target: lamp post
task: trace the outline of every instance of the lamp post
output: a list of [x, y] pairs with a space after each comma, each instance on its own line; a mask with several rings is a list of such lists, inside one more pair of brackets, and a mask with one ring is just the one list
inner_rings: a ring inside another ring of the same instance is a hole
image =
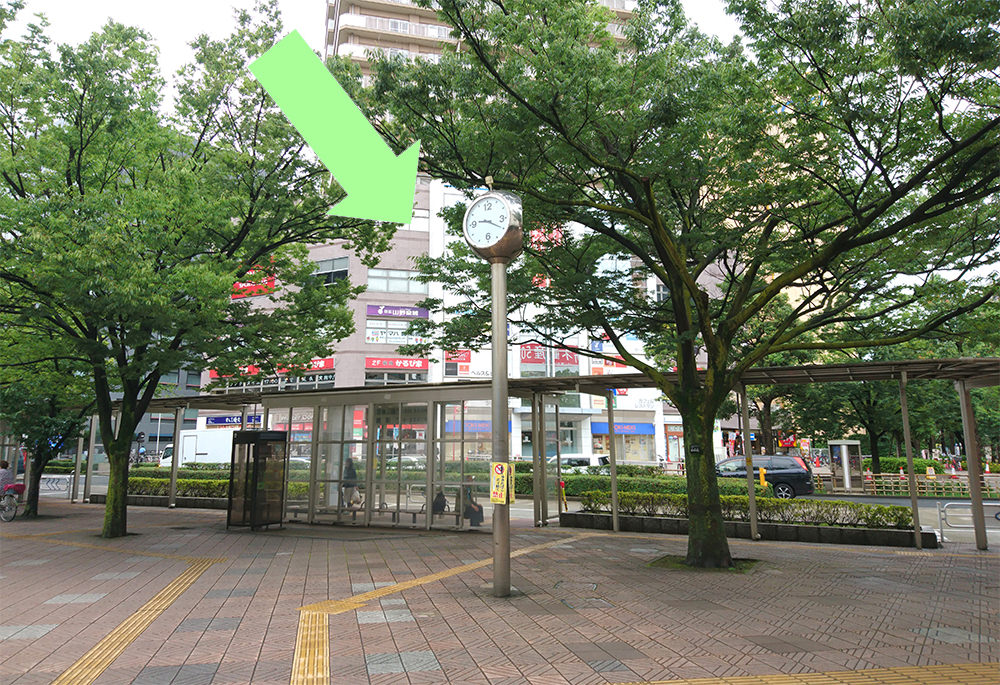
[[[523, 246], [521, 199], [511, 193], [492, 191], [477, 198], [467, 209], [463, 222], [463, 230], [466, 241], [474, 251], [491, 263], [492, 339], [492, 379], [491, 383], [492, 427], [492, 458], [494, 463], [505, 464], [502, 475], [509, 480], [505, 501], [494, 503], [493, 516], [494, 581], [494, 596], [505, 597], [510, 595], [510, 526], [509, 503], [513, 480], [509, 478], [509, 436], [506, 428], [508, 407], [507, 332], [507, 298], [506, 265], [521, 253]], [[491, 185], [492, 179], [487, 177], [487, 183]]]

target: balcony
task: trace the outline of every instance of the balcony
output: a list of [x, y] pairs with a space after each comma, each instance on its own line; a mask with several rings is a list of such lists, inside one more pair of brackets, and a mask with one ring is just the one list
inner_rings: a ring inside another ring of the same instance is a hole
[[418, 53], [399, 48], [387, 48], [370, 45], [354, 44], [341, 44], [338, 49], [338, 54], [344, 56], [348, 56], [357, 61], [364, 62], [369, 62], [369, 53], [383, 53], [389, 55], [399, 55], [407, 59], [422, 59], [431, 62], [436, 63], [440, 61], [440, 55], [431, 53]]
[[340, 33], [352, 33], [370, 38], [379, 35], [390, 35], [394, 37], [406, 37], [408, 41], [417, 42], [436, 47], [443, 42], [454, 43], [454, 39], [449, 36], [450, 28], [436, 24], [413, 22], [403, 19], [380, 17], [358, 14], [345, 14], [340, 17]]

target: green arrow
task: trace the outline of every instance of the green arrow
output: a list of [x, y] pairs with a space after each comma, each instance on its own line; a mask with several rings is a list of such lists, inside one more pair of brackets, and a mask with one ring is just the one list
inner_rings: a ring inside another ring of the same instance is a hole
[[419, 150], [419, 140], [397, 157], [322, 62], [312, 51], [297, 31], [293, 31], [252, 63], [249, 68], [285, 115], [349, 195], [328, 212], [339, 216], [407, 224], [411, 221]]

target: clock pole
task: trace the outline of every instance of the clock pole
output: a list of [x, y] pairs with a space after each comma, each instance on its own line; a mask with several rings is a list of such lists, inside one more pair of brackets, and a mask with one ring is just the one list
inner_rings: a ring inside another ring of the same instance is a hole
[[[509, 259], [493, 258], [491, 264], [492, 332], [492, 460], [506, 462], [508, 471], [511, 467], [509, 460], [509, 435], [506, 428], [508, 407], [507, 328], [507, 280], [506, 269]], [[494, 504], [493, 512], [494, 584], [494, 597], [505, 597], [510, 595], [510, 492], [503, 504]], [[513, 479], [509, 478], [508, 482], [513, 488]]]
[[497, 598], [510, 596], [510, 517], [509, 504], [513, 494], [514, 480], [511, 473], [508, 423], [507, 312], [507, 265], [520, 254], [523, 248], [522, 211], [520, 198], [510, 193], [492, 190], [492, 177], [485, 177], [491, 191], [479, 197], [468, 207], [463, 220], [463, 231], [467, 242], [474, 251], [491, 264], [492, 352], [491, 410], [492, 441], [491, 483], [498, 477], [507, 479], [506, 484], [495, 496], [491, 491], [491, 500], [493, 504], [494, 594]]

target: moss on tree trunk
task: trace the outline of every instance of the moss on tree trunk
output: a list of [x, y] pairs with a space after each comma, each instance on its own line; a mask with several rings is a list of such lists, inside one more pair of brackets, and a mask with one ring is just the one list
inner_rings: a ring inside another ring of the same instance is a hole
[[121, 537], [127, 535], [127, 494], [128, 472], [128, 453], [113, 447], [114, 452], [109, 451], [110, 472], [107, 493], [102, 537], [108, 538]]
[[685, 454], [689, 518], [688, 548], [685, 563], [693, 567], [708, 568], [723, 568], [732, 566], [733, 562], [725, 533], [715, 469], [713, 434], [714, 418], [706, 418], [704, 412], [698, 409], [681, 409], [685, 439]]

